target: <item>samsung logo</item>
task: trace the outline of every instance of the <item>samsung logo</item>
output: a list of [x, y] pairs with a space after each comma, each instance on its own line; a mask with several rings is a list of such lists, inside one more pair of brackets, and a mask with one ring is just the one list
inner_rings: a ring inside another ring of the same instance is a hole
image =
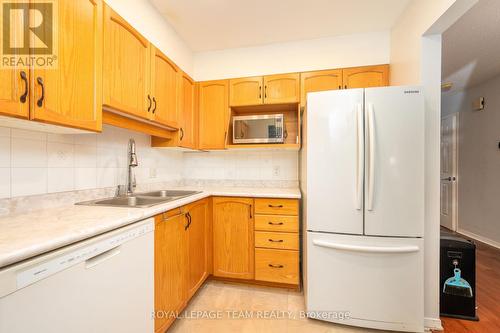
[[407, 94], [418, 94], [421, 92], [418, 90], [405, 90], [404, 93]]

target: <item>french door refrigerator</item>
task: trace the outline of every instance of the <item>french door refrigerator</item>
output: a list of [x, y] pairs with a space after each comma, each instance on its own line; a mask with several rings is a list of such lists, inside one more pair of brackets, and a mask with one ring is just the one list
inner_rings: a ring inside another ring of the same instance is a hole
[[304, 280], [307, 313], [309, 317], [343, 324], [380, 329], [419, 332], [424, 331], [423, 296], [424, 161], [424, 110], [423, 93], [419, 87], [385, 87], [317, 92], [308, 95], [304, 129], [306, 133], [301, 159], [305, 237]]

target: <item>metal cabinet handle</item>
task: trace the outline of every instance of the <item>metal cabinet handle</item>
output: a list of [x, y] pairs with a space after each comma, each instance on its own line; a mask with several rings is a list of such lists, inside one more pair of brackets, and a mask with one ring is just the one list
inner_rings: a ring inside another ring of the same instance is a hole
[[282, 268], [285, 266], [281, 265], [277, 265], [269, 264], [268, 266], [272, 268]]
[[253, 207], [252, 206], [254, 205], [250, 204], [249, 216], [251, 220], [252, 218], [252, 209]]
[[271, 208], [283, 208], [283, 205], [273, 205], [269, 204], [268, 206]]
[[152, 104], [152, 102], [151, 97], [148, 93], [147, 98], [149, 102], [149, 103], [148, 107], [147, 112], [150, 112]]
[[154, 114], [155, 114], [156, 106], [157, 108], [156, 101], [155, 97], [153, 97], [153, 98], [154, 106], [152, 112]]
[[267, 86], [266, 84], [264, 91], [264, 97], [267, 98]]
[[338, 89], [342, 89], [342, 86], [340, 85], [339, 84]]
[[185, 230], [186, 230], [190, 227], [191, 221], [191, 217], [189, 213], [189, 212], [185, 214], [185, 217], [187, 221], [187, 224], [185, 226]]
[[268, 239], [269, 242], [280, 243], [281, 243], [285, 240], [278, 240]]
[[24, 82], [25, 86], [25, 90], [23, 94], [20, 97], [20, 101], [21, 103], [25, 103], [27, 99], [28, 91], [28, 83], [27, 76], [25, 71], [21, 71], [20, 74], [21, 78]]
[[282, 225], [285, 223], [281, 222], [275, 223], [273, 222], [268, 222], [269, 225]]
[[182, 127], [180, 129], [180, 139], [182, 142], [184, 135], [184, 131]]
[[37, 104], [38, 107], [42, 107], [43, 105], [44, 96], [45, 92], [43, 79], [41, 77], [37, 77], [37, 82], [41, 87], [42, 91], [40, 99], [38, 99]]
[[262, 96], [262, 86], [259, 86], [259, 100]]

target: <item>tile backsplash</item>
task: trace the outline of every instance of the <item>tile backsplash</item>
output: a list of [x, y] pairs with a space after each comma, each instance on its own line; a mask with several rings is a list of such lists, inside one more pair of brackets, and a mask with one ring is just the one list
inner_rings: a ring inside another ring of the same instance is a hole
[[83, 134], [67, 135], [55, 134], [0, 127], [0, 198], [6, 198], [51, 193], [112, 187], [125, 182], [127, 166], [127, 145], [130, 137], [136, 140], [139, 166], [134, 169], [138, 185], [142, 184], [185, 180], [190, 181], [202, 180], [267, 181], [298, 181], [298, 153], [290, 151], [261, 151], [183, 152], [172, 150], [154, 149], [150, 147], [150, 136], [110, 126], [105, 126], [101, 134]]
[[0, 127], [0, 198], [12, 197], [88, 189], [111, 187], [125, 183], [127, 166], [127, 147], [129, 138], [134, 138], [136, 142], [139, 165], [135, 170], [136, 178], [138, 183], [158, 182], [182, 179], [183, 152], [151, 149], [149, 136], [142, 134], [109, 126], [105, 126], [101, 134], [83, 134], [69, 135], [53, 134]]

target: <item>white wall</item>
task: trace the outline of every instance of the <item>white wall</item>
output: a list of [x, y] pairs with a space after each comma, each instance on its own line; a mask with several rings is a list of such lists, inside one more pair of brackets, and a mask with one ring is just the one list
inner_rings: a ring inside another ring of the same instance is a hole
[[[150, 148], [150, 140], [149, 136], [139, 133], [108, 126], [104, 126], [102, 134], [90, 134], [62, 135], [0, 127], [0, 198], [5, 198], [68, 191], [109, 187], [125, 183], [127, 162], [127, 145], [130, 137], [136, 140], [139, 165], [135, 170], [138, 184], [143, 183], [180, 180], [182, 176], [182, 152], [158, 150]], [[151, 167], [156, 171], [156, 176], [151, 179], [150, 174]]]
[[390, 63], [391, 61], [391, 76], [390, 81], [392, 85], [404, 85], [419, 84], [421, 81], [422, 36], [456, 0], [413, 0], [399, 18], [394, 26], [391, 30]]
[[425, 198], [424, 269], [425, 273], [424, 280], [424, 308], [425, 324], [427, 328], [441, 329], [441, 323], [439, 317], [439, 249], [440, 244], [439, 227], [439, 201], [440, 137], [440, 113], [441, 55], [441, 34], [472, 6], [478, 0], [413, 0], [408, 6], [391, 30], [391, 85], [422, 85], [424, 90], [426, 114], [425, 121]]
[[[500, 227], [499, 223], [500, 209], [498, 202], [500, 195], [500, 179], [497, 174], [500, 169], [500, 151], [498, 145], [500, 138], [499, 132], [500, 124], [500, 75], [479, 85], [451, 95], [443, 94], [442, 109], [448, 114], [459, 112], [458, 195], [458, 230], [493, 244], [500, 245]], [[485, 97], [485, 111], [474, 111], [471, 106], [473, 101], [479, 97]]]
[[193, 53], [184, 41], [180, 37], [166, 20], [148, 0], [105, 0], [105, 2], [126, 20], [145, 37], [157, 47], [183, 70], [191, 76], [193, 75]]
[[257, 181], [261, 180], [278, 181], [298, 181], [298, 153], [291, 151], [279, 151], [235, 151], [192, 153], [186, 153], [184, 156], [184, 179], [225, 180], [253, 180]]
[[254, 47], [230, 49], [195, 53], [194, 58], [194, 80], [207, 80], [284, 73], [357, 66], [389, 63], [389, 55], [390, 43], [389, 32], [372, 32], [374, 33], [357, 34], [284, 43], [279, 43]]

